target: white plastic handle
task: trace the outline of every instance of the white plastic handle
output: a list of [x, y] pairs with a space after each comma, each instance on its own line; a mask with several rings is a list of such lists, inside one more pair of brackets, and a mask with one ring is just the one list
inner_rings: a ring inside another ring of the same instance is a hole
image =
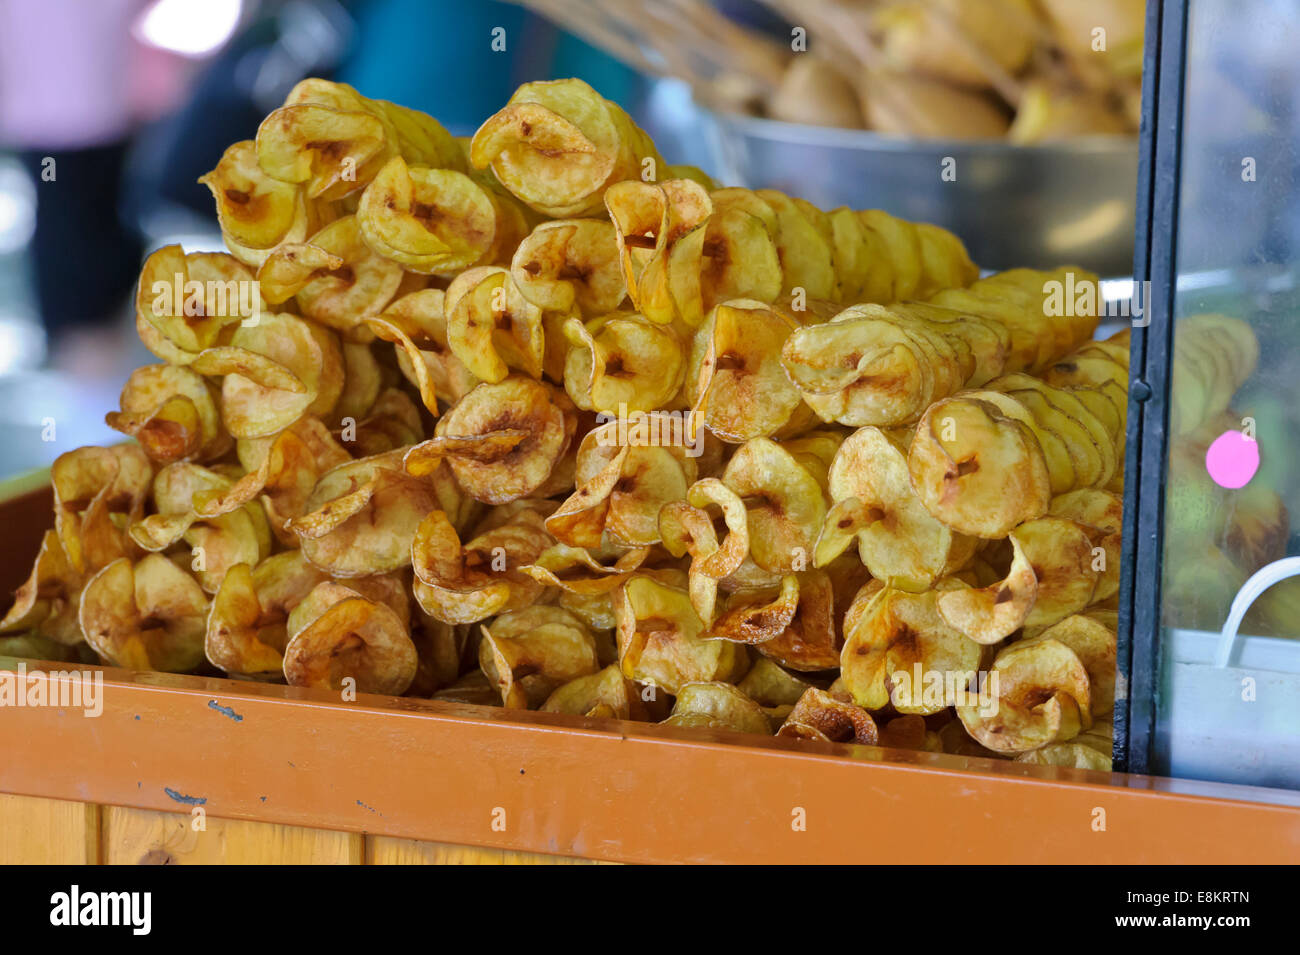
[[1272, 562], [1252, 575], [1241, 588], [1233, 600], [1228, 617], [1221, 631], [1214, 661], [1215, 668], [1224, 668], [1228, 666], [1232, 651], [1240, 624], [1250, 607], [1261, 594], [1274, 584], [1290, 577], [1300, 575], [1300, 556], [1292, 556]]

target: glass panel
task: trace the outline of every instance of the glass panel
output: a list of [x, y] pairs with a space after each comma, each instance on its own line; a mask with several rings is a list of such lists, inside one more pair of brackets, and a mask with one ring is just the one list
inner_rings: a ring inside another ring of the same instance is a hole
[[[1300, 431], [1300, 196], [1296, 190], [1300, 129], [1300, 6], [1289, 0], [1193, 1], [1188, 26], [1178, 232], [1173, 371], [1169, 411], [1170, 453], [1165, 505], [1161, 663], [1157, 702], [1155, 769], [1156, 773], [1300, 789], [1300, 575], [1263, 589], [1263, 582], [1300, 571], [1300, 560], [1277, 564], [1300, 549], [1300, 454], [1295, 453]], [[1264, 593], [1250, 605], [1235, 639], [1228, 624], [1234, 599], [1255, 574]]]

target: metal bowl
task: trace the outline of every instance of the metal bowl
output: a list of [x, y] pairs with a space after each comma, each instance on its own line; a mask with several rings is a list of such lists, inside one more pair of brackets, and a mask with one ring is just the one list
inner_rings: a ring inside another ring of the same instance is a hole
[[984, 268], [1083, 266], [1106, 276], [1132, 275], [1138, 150], [1137, 137], [1093, 136], [1051, 145], [1021, 146], [985, 141], [907, 140], [867, 131], [810, 126], [698, 109], [713, 162], [721, 180], [754, 188], [770, 187], [802, 197], [821, 207], [879, 208], [908, 219], [937, 223], [963, 238], [974, 260]]

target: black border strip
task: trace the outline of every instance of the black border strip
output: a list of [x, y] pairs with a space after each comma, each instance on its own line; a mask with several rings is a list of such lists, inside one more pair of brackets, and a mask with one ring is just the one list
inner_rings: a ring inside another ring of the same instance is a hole
[[1143, 87], [1144, 104], [1134, 274], [1137, 282], [1149, 282], [1150, 295], [1141, 297], [1149, 325], [1134, 328], [1132, 338], [1125, 491], [1125, 513], [1118, 638], [1118, 665], [1127, 687], [1126, 699], [1117, 703], [1115, 718], [1115, 769], [1135, 773], [1151, 773], [1159, 673], [1159, 637], [1163, 556], [1164, 500], [1168, 447], [1167, 423], [1176, 282], [1176, 247], [1188, 10], [1190, 0], [1152, 0], [1147, 8]]

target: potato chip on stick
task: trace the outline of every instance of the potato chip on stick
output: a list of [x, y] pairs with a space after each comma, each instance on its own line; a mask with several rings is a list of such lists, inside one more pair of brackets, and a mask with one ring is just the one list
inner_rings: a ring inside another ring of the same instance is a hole
[[284, 105], [270, 114], [260, 125], [256, 139], [258, 161], [265, 174], [284, 182], [304, 185], [310, 199], [336, 200], [349, 195], [367, 186], [388, 160], [398, 155], [413, 164], [461, 170], [465, 168], [464, 154], [456, 140], [435, 120], [426, 114], [383, 101], [368, 99], [348, 85], [309, 77], [296, 85], [287, 96]]
[[600, 209], [605, 189], [617, 181], [642, 178], [643, 170], [667, 168], [649, 138], [619, 106], [605, 99], [580, 79], [527, 83], [518, 88], [506, 106], [487, 120], [473, 136], [469, 159], [478, 170], [490, 167], [498, 180], [524, 203], [543, 215], [561, 218], [592, 214]]

